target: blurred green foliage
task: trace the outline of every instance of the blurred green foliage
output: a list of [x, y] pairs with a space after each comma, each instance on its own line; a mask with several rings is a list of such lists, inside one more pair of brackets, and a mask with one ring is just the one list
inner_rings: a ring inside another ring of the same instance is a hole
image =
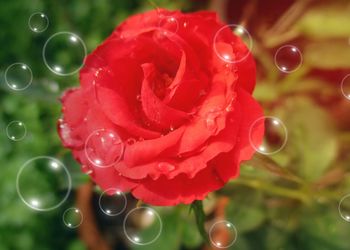
[[[226, 216], [238, 229], [238, 241], [229, 249], [252, 250], [344, 250], [349, 249], [350, 224], [341, 219], [338, 213], [338, 203], [342, 196], [350, 192], [349, 168], [350, 123], [340, 125], [332, 109], [344, 101], [338, 86], [344, 74], [350, 70], [349, 22], [349, 5], [347, 1], [337, 0], [312, 4], [303, 10], [301, 17], [293, 22], [285, 32], [270, 32], [268, 37], [256, 37], [257, 48], [253, 51], [258, 62], [259, 76], [255, 95], [264, 107], [266, 114], [279, 117], [288, 128], [289, 138], [286, 148], [274, 156], [258, 156], [243, 165], [240, 178], [231, 182], [222, 190], [210, 196], [203, 204], [210, 220], [213, 216], [213, 208], [221, 196], [230, 197], [226, 210]], [[63, 150], [56, 131], [56, 122], [60, 115], [59, 97], [64, 89], [78, 84], [77, 76], [61, 77], [52, 74], [44, 64], [41, 57], [42, 48], [46, 40], [53, 34], [60, 31], [70, 31], [81, 36], [90, 52], [107, 37], [118, 24], [130, 15], [158, 6], [173, 9], [193, 10], [195, 4], [188, 1], [160, 0], [156, 1], [130, 0], [121, 1], [103, 0], [96, 1], [90, 0], [39, 0], [33, 1], [18, 0], [2, 2], [0, 10], [0, 43], [3, 48], [0, 52], [1, 69], [0, 102], [0, 191], [0, 250], [54, 249], [85, 250], [85, 244], [79, 240], [75, 230], [67, 230], [62, 221], [63, 210], [75, 203], [75, 191], [63, 207], [51, 212], [37, 213], [25, 206], [16, 193], [15, 181], [18, 170], [27, 160], [40, 155], [54, 156], [63, 161], [69, 169], [75, 186], [85, 182], [87, 178], [80, 173], [80, 169], [67, 150]], [[134, 249], [201, 249], [203, 242], [197, 229], [194, 217], [184, 205], [173, 208], [158, 208], [164, 224], [162, 235], [154, 244], [147, 246], [130, 246]], [[302, 68], [293, 74], [281, 75], [274, 64], [273, 54], [280, 45], [296, 42], [302, 48], [304, 60]], [[4, 81], [4, 71], [13, 62], [24, 62], [31, 67], [34, 77], [31, 87], [24, 91], [17, 92], [9, 89]], [[24, 141], [14, 142], [8, 139], [5, 132], [6, 125], [13, 120], [22, 120], [27, 127], [28, 133]], [[46, 32], [35, 34], [28, 28], [28, 19], [31, 14], [42, 10], [51, 22]], [[347, 115], [350, 107], [348, 103], [339, 110], [341, 116]], [[261, 30], [267, 26], [261, 23]]]

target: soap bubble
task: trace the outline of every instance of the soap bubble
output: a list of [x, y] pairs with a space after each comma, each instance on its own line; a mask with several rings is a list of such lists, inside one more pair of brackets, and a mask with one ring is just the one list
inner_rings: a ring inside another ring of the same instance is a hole
[[9, 123], [6, 128], [6, 133], [8, 138], [14, 141], [19, 141], [25, 138], [27, 132], [25, 124], [21, 121], [13, 121]]
[[127, 238], [133, 243], [139, 245], [146, 245], [150, 244], [154, 242], [158, 239], [161, 234], [162, 230], [162, 222], [160, 217], [157, 212], [153, 209], [149, 207], [139, 207], [130, 211], [126, 216], [123, 224], [124, 232]]
[[237, 231], [234, 225], [230, 222], [223, 220], [224, 221], [219, 221], [213, 224], [210, 229], [209, 232], [209, 237], [211, 242], [215, 247], [220, 248], [228, 248], [230, 247], [236, 242], [237, 238]]
[[[214, 43], [213, 45], [214, 51], [219, 58], [228, 63], [237, 63], [241, 62], [247, 58], [251, 52], [253, 45], [253, 40], [251, 36], [247, 30], [242, 26], [233, 24], [229, 24], [219, 29], [216, 33], [214, 37]], [[241, 39], [246, 46], [246, 49], [238, 48], [236, 50], [237, 42], [233, 37], [232, 34]]]
[[119, 136], [115, 131], [108, 129], [98, 129], [89, 135], [86, 141], [85, 146], [85, 153], [87, 158], [94, 166], [102, 168], [110, 167], [119, 162], [123, 155], [124, 151], [124, 144]]
[[343, 197], [339, 203], [338, 208], [340, 216], [345, 220], [345, 221], [350, 222], [350, 194], [348, 194]]
[[343, 78], [343, 79], [341, 83], [341, 89], [342, 93], [346, 99], [350, 100], [350, 74], [347, 75]]
[[291, 73], [297, 70], [301, 67], [303, 59], [302, 54], [299, 49], [295, 46], [291, 45], [285, 45], [278, 49], [276, 53], [274, 58], [275, 64], [279, 70], [285, 73]]
[[42, 211], [47, 211], [55, 209], [63, 204], [67, 199], [70, 193], [72, 184], [70, 175], [66, 167], [61, 162], [54, 158], [46, 156], [40, 156], [29, 160], [21, 167], [17, 175], [16, 184], [17, 191], [22, 201], [29, 207], [35, 210]]
[[83, 215], [81, 211], [77, 208], [70, 208], [66, 210], [63, 215], [63, 221], [66, 226], [70, 228], [76, 228], [82, 224], [83, 220]]
[[14, 63], [12, 64], [6, 69], [5, 74], [5, 81], [8, 86], [12, 89], [16, 91], [24, 90], [25, 89], [29, 87], [32, 82], [33, 78], [32, 72], [29, 66], [23, 63], [17, 62], [19, 63]]
[[81, 38], [77, 35], [73, 33], [69, 32], [60, 32], [51, 36], [46, 42], [43, 49], [43, 59], [46, 66], [54, 73], [61, 76], [65, 76], [74, 74], [80, 70], [83, 66], [87, 51], [85, 44]]
[[104, 213], [109, 216], [116, 216], [122, 213], [123, 213], [126, 208], [127, 204], [127, 199], [125, 195], [119, 190], [117, 189], [111, 188], [106, 190], [100, 195], [99, 200], [99, 206], [103, 213]]
[[[271, 116], [265, 116], [259, 118], [253, 122], [250, 128], [249, 133], [249, 138], [251, 146], [257, 151], [262, 154], [267, 155], [275, 154], [276, 153], [283, 149], [287, 142], [288, 134], [287, 129], [283, 122], [278, 118]], [[255, 134], [257, 130], [262, 127], [264, 127], [264, 135], [263, 139], [261, 143], [256, 142], [255, 138], [256, 138]]]
[[35, 12], [37, 13], [33, 13], [29, 18], [28, 23], [29, 28], [33, 31], [37, 33], [43, 32], [44, 31], [48, 28], [49, 24], [49, 20], [47, 16], [44, 13], [40, 12]]

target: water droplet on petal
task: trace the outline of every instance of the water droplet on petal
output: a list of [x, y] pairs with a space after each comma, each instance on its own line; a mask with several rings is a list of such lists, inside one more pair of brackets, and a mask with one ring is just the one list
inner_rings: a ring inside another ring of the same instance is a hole
[[226, 112], [230, 112], [233, 111], [234, 107], [233, 105], [234, 101], [234, 99], [236, 98], [232, 97], [229, 103], [226, 107], [226, 109], [225, 107]]
[[211, 131], [215, 130], [217, 127], [216, 120], [219, 115], [219, 112], [214, 110], [210, 112], [209, 112], [206, 117], [206, 121], [205, 119], [207, 129]]
[[128, 138], [126, 141], [128, 145], [134, 145], [132, 144], [136, 143], [136, 139], [134, 138]]
[[167, 173], [172, 171], [176, 168], [175, 167], [173, 164], [166, 162], [160, 162], [157, 167], [159, 171], [164, 172], [162, 173]]

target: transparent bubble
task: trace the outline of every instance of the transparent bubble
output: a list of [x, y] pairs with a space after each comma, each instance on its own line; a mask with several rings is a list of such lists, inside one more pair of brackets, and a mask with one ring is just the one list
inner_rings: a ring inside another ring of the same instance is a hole
[[65, 166], [61, 162], [54, 158], [46, 156], [39, 156], [27, 161], [20, 169], [17, 175], [16, 184], [17, 191], [22, 201], [29, 207], [35, 210], [42, 211], [47, 211], [55, 209], [64, 203], [67, 199], [71, 190], [71, 178], [69, 173]]
[[[249, 55], [252, 49], [253, 45], [253, 41], [251, 36], [247, 30], [243, 26], [232, 24], [223, 27], [219, 29], [216, 33], [214, 37], [214, 42], [213, 47], [216, 54], [219, 58], [228, 63], [237, 63], [242, 61], [246, 59]], [[240, 48], [238, 49], [239, 53], [233, 53], [233, 52], [237, 45], [237, 42], [233, 39], [232, 32], [235, 37], [239, 37], [243, 41], [247, 48], [243, 50]]]
[[37, 33], [43, 32], [44, 31], [48, 28], [49, 24], [49, 20], [47, 16], [43, 13], [39, 12], [35, 12], [37, 13], [33, 13], [29, 18], [28, 23], [29, 28], [33, 31]]
[[19, 141], [25, 138], [27, 132], [25, 124], [21, 121], [13, 121], [9, 123], [6, 128], [6, 133], [8, 138], [14, 141]]
[[220, 248], [227, 248], [231, 246], [236, 242], [237, 238], [237, 231], [235, 227], [231, 222], [225, 221], [218, 221], [212, 225], [209, 231], [209, 237], [211, 242], [215, 247]]
[[346, 99], [350, 100], [350, 74], [347, 75], [343, 78], [343, 79], [341, 83], [341, 89], [342, 93]]
[[158, 239], [161, 234], [162, 230], [162, 222], [160, 217], [157, 212], [153, 209], [149, 207], [139, 207], [130, 211], [126, 216], [124, 220], [123, 226], [124, 232], [127, 238], [133, 243], [139, 245], [146, 245], [150, 244], [154, 242]]
[[97, 167], [105, 168], [110, 167], [119, 162], [123, 155], [124, 151], [124, 145], [121, 139], [117, 133], [111, 130], [107, 129], [99, 129], [90, 134], [86, 141], [85, 146], [85, 152], [86, 156], [91, 163]]
[[344, 196], [339, 203], [338, 208], [340, 216], [345, 220], [345, 221], [350, 222], [350, 194], [349, 194], [345, 196]]
[[99, 199], [99, 206], [103, 213], [104, 213], [109, 216], [116, 216], [122, 213], [123, 213], [126, 208], [127, 204], [127, 199], [125, 195], [119, 190], [113, 188], [105, 190], [100, 196]]
[[163, 34], [168, 34], [175, 33], [177, 32], [179, 28], [179, 24], [177, 19], [176, 18], [172, 16], [168, 16], [163, 14], [160, 14], [159, 19], [159, 28], [163, 29]]
[[81, 211], [77, 208], [70, 208], [66, 210], [63, 215], [63, 221], [66, 226], [70, 228], [76, 228], [82, 224], [83, 220], [83, 215]]
[[60, 32], [51, 36], [46, 42], [43, 49], [43, 59], [46, 66], [55, 74], [63, 76], [75, 74], [77, 72], [83, 67], [84, 62], [87, 52], [86, 46], [81, 38], [75, 34], [70, 32]]
[[[266, 117], [261, 117], [254, 121], [250, 128], [249, 137], [250, 143], [254, 149], [260, 153], [265, 155], [269, 155], [274, 154], [280, 151], [285, 145], [287, 141], [288, 134], [287, 129], [283, 122], [279, 119], [275, 117], [271, 116], [264, 116]], [[258, 129], [263, 126], [264, 128], [264, 135], [262, 143], [256, 142], [256, 138], [255, 134]]]
[[303, 61], [302, 54], [299, 49], [295, 46], [291, 45], [287, 45], [280, 47], [276, 52], [274, 59], [275, 60], [275, 64], [279, 70], [285, 73], [291, 73], [297, 70], [301, 67]]
[[16, 63], [12, 64], [6, 69], [5, 74], [5, 81], [8, 86], [12, 89], [18, 91], [23, 90], [29, 87], [32, 82], [33, 78], [32, 72], [28, 65], [21, 63]]

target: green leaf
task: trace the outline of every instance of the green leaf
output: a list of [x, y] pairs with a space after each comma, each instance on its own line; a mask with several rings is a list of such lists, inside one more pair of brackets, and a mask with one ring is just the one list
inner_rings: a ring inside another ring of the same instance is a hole
[[325, 110], [318, 106], [308, 98], [304, 97], [291, 97], [284, 102], [275, 113], [285, 124], [288, 130], [288, 141], [285, 149], [278, 154], [286, 154], [290, 156], [290, 160], [289, 164], [293, 171], [297, 171], [301, 177], [310, 181], [314, 181], [322, 176], [326, 169], [330, 167], [336, 156], [338, 147], [337, 140], [331, 117], [329, 115]]
[[265, 82], [260, 82], [260, 83], [256, 85], [256, 87], [254, 91], [254, 97], [258, 100], [263, 102], [268, 101], [272, 101], [277, 99], [278, 95], [278, 90], [275, 85]]
[[301, 227], [298, 231], [298, 239], [303, 247], [304, 249], [313, 250], [345, 250], [349, 249], [349, 223], [344, 221], [339, 215], [338, 211], [336, 206], [320, 207], [322, 206], [314, 206], [311, 208], [305, 209], [300, 220], [301, 224]]
[[[138, 250], [150, 250], [159, 249], [178, 250], [180, 245], [181, 233], [182, 228], [181, 227], [182, 222], [179, 218], [178, 212], [174, 208], [169, 211], [161, 211], [160, 215], [162, 219], [162, 231], [160, 237], [156, 241], [151, 244], [147, 245], [132, 245], [131, 249]], [[149, 227], [141, 233], [144, 235], [150, 234], [151, 235], [157, 235], [154, 230], [158, 230], [158, 228]]]
[[345, 1], [333, 1], [326, 4], [320, 5], [310, 9], [301, 17], [299, 21], [296, 25], [297, 30], [304, 35], [313, 39], [332, 38], [338, 38], [343, 37], [348, 38], [350, 31], [350, 17], [348, 8], [343, 5], [347, 5]]
[[181, 238], [182, 242], [186, 248], [196, 248], [202, 244], [203, 240], [197, 228], [195, 220], [194, 220], [190, 218], [186, 220], [184, 219], [182, 219], [182, 231]]
[[237, 185], [235, 193], [233, 194], [227, 207], [226, 208], [226, 217], [230, 222], [234, 224], [239, 234], [241, 234], [255, 229], [261, 225], [265, 219], [266, 215], [264, 211], [263, 202], [262, 196], [260, 192], [250, 189], [239, 187]]
[[[323, 69], [336, 69], [343, 68], [345, 69], [350, 68], [350, 51], [348, 42], [348, 38], [343, 40], [333, 41], [328, 41], [313, 43], [308, 44], [304, 49], [304, 63], [310, 67], [314, 68]], [[342, 25], [346, 26], [350, 27], [350, 25]]]

